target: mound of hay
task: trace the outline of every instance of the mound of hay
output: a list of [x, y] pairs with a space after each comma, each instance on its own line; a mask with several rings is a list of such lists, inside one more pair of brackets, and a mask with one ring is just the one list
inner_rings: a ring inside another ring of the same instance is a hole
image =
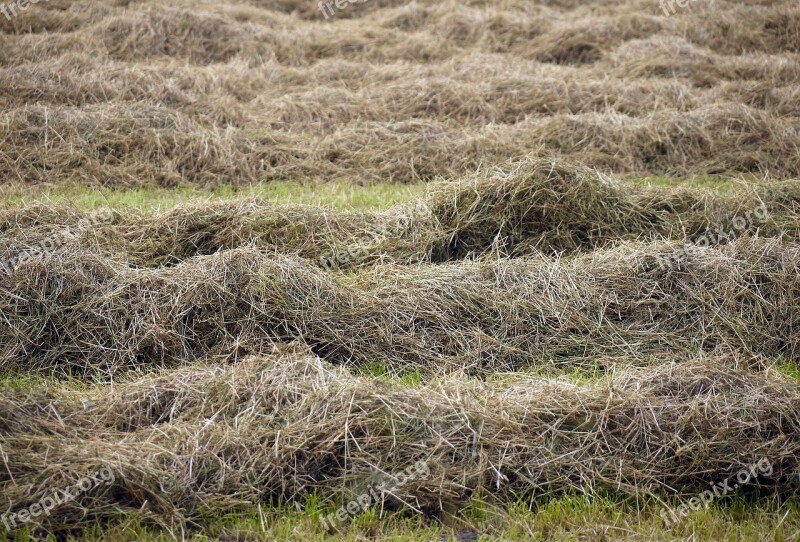
[[800, 177], [798, 122], [791, 91], [774, 99], [754, 100], [736, 87], [757, 84], [772, 88], [794, 88], [800, 75], [796, 54], [798, 7], [788, 0], [753, 7], [723, 2], [710, 11], [701, 1], [666, 18], [656, 4], [645, 9], [638, 2], [538, 4], [516, 0], [485, 2], [374, 0], [345, 7], [327, 22], [315, 5], [295, 0], [204, 2], [181, 0], [167, 5], [156, 2], [48, 1], [9, 20], [0, 18], [0, 178], [24, 185], [64, 182], [106, 186], [243, 185], [279, 178], [410, 182], [455, 177], [529, 155], [570, 159], [621, 175], [666, 174], [676, 176], [765, 173], [778, 178]]
[[252, 162], [260, 158], [247, 155], [251, 147], [234, 134], [201, 125], [183, 115], [161, 107], [139, 106], [109, 108], [103, 105], [84, 108], [48, 108], [40, 106], [31, 106], [4, 114], [0, 130], [0, 175], [32, 182], [50, 182], [55, 178], [120, 187], [140, 186], [144, 183], [170, 187], [181, 184], [183, 179], [191, 178], [194, 184], [211, 184], [222, 176], [244, 182], [256, 180]]
[[0, 331], [0, 358], [4, 369], [106, 374], [187, 363], [213, 354], [227, 360], [248, 352], [260, 352], [276, 341], [301, 340], [319, 355], [335, 363], [366, 365], [380, 359], [396, 369], [416, 367], [428, 371], [468, 370], [480, 373], [531, 366], [583, 366], [595, 364], [598, 357], [622, 355], [645, 362], [650, 356], [705, 351], [743, 351], [798, 359], [798, 299], [800, 295], [800, 255], [796, 247], [773, 239], [744, 239], [715, 248], [663, 243], [632, 243], [587, 255], [555, 260], [540, 258], [501, 259], [421, 266], [379, 266], [353, 278], [326, 273], [301, 258], [244, 248], [191, 259], [169, 268], [145, 269], [132, 267], [123, 261], [69, 246], [25, 261], [0, 278], [0, 309], [6, 325]]
[[[194, 367], [103, 389], [77, 393], [52, 390], [22, 391], [0, 383], [0, 445], [4, 453], [4, 468], [0, 470], [0, 489], [4, 508], [22, 508], [101, 469], [110, 469], [114, 479], [55, 507], [40, 525], [50, 530], [75, 529], [91, 519], [113, 516], [118, 510], [135, 510], [150, 520], [170, 524], [259, 502], [296, 500], [317, 490], [325, 500], [356, 498], [381, 474], [394, 481], [375, 504], [391, 511], [403, 503], [433, 516], [453, 511], [478, 492], [495, 503], [513, 502], [522, 497], [576, 491], [590, 494], [599, 489], [637, 495], [675, 493], [692, 496], [766, 458], [772, 468], [771, 475], [754, 477], [750, 485], [783, 494], [797, 490], [800, 470], [800, 394], [796, 385], [775, 373], [736, 370], [732, 359], [699, 359], [642, 370], [617, 370], [609, 378], [582, 385], [538, 379], [481, 383], [451, 376], [414, 389], [354, 376], [311, 357], [287, 354], [246, 360], [231, 368]], [[402, 483], [393, 477], [420, 460], [426, 465], [421, 474]]]
[[65, 243], [83, 250], [93, 250], [140, 267], [172, 265], [198, 255], [249, 246], [305, 257], [316, 265], [332, 260], [338, 269], [353, 269], [381, 262], [408, 263], [452, 261], [490, 253], [519, 257], [535, 254], [573, 254], [628, 241], [650, 239], [694, 240], [708, 235], [710, 245], [726, 242], [716, 231], [735, 231], [731, 224], [759, 210], [759, 220], [748, 219], [735, 235], [783, 236], [788, 240], [800, 240], [800, 181], [770, 182], [739, 191], [727, 198], [707, 192], [669, 189], [641, 189], [627, 186], [590, 169], [544, 159], [530, 159], [505, 168], [487, 168], [463, 179], [433, 183], [425, 199], [382, 212], [341, 212], [306, 206], [269, 204], [257, 199], [187, 205], [154, 215], [123, 211], [85, 231], [74, 226], [89, 217], [73, 208], [40, 204], [0, 211], [0, 256], [4, 261], [52, 236], [61, 236], [67, 230], [79, 239]]

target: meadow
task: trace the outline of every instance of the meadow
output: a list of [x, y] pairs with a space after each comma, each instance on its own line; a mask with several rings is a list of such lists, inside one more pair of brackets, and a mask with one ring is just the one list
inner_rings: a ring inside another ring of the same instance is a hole
[[153, 0], [17, 0], [0, 6], [0, 537], [23, 540], [798, 540], [800, 532], [800, 6], [791, 1], [663, 0], [437, 1]]

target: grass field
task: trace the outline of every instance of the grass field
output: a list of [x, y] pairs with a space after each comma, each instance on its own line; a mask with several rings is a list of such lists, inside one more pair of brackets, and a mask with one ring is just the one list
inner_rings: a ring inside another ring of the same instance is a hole
[[[78, 520], [83, 529], [80, 539], [150, 539], [155, 540], [199, 534], [210, 539], [324, 539], [332, 537], [355, 540], [371, 539], [377, 536], [397, 540], [470, 540], [479, 535], [483, 539], [592, 539], [679, 540], [689, 536], [701, 539], [748, 539], [793, 540], [800, 532], [800, 515], [792, 495], [779, 497], [767, 489], [739, 491], [688, 515], [675, 525], [666, 525], [660, 513], [665, 509], [661, 499], [675, 507], [681, 504], [681, 497], [665, 493], [631, 496], [627, 492], [593, 493], [590, 498], [575, 495], [528, 497], [523, 492], [510, 503], [494, 503], [474, 495], [457, 508], [449, 507], [437, 519], [421, 519], [411, 512], [384, 516], [375, 508], [328, 532], [318, 518], [334, 512], [347, 498], [338, 489], [332, 493], [301, 497], [293, 504], [240, 505], [226, 511], [207, 510], [186, 524], [135, 512], [125, 506], [102, 514], [103, 519]], [[360, 187], [335, 182], [319, 189], [290, 183], [276, 183], [239, 194], [216, 191], [187, 190], [181, 193], [159, 189], [110, 192], [99, 197], [96, 191], [75, 187], [6, 198], [7, 218], [38, 206], [63, 206], [75, 213], [111, 206], [119, 217], [131, 213], [138, 218], [152, 218], [154, 213], [168, 213], [176, 198], [200, 205], [238, 205], [254, 195], [276, 205], [309, 205], [327, 208], [331, 213], [385, 211], [391, 203], [405, 206], [427, 191], [400, 185]], [[57, 360], [52, 369], [32, 371], [9, 368], [1, 385], [6, 388], [3, 426], [7, 444], [15, 441], [12, 423], [23, 425], [30, 438], [32, 431], [27, 422], [19, 420], [22, 397], [49, 405], [39, 394], [102, 393], [110, 375], [95, 372], [88, 379], [85, 373], [65, 375]], [[496, 373], [491, 379], [503, 387], [543, 378], [584, 385], [605, 381], [609, 359], [592, 360], [583, 355], [566, 363], [533, 363], [515, 373]], [[351, 367], [361, 377], [411, 389], [422, 387], [429, 369], [403, 367], [376, 359]], [[771, 375], [789, 379], [796, 388], [799, 381], [795, 359], [777, 352], [761, 364]], [[139, 384], [140, 376], [120, 373], [120, 385]], [[647, 364], [651, 361], [620, 357], [611, 363]], [[719, 201], [736, 201], [740, 192], [725, 190]], [[30, 531], [24, 528], [15, 532], [16, 539], [26, 539]], [[157, 369], [168, 380], [174, 380], [169, 370]], [[347, 284], [356, 276], [350, 274], [341, 278]], [[81, 505], [91, 510], [91, 501]]]
[[67, 540], [800, 540], [800, 8], [795, 1], [507, 0], [223, 1], [14, 0], [0, 6], [0, 538]]

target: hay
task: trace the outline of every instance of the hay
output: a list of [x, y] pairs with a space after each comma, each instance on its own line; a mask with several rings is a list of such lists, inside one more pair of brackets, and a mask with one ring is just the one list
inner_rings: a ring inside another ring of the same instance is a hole
[[[98, 221], [73, 206], [38, 204], [0, 210], [0, 372], [75, 378], [103, 384], [81, 391], [0, 381], [0, 507], [17, 511], [106, 467], [115, 480], [58, 505], [33, 532], [63, 535], [131, 510], [171, 530], [206, 525], [208, 515], [318, 496], [326, 505], [358, 496], [380, 474], [393, 476], [421, 459], [429, 472], [380, 495], [381, 511], [413, 510], [447, 519], [475, 497], [500, 505], [566, 493], [607, 491], [639, 497], [692, 496], [765, 458], [775, 468], [752, 487], [784, 498], [800, 491], [800, 398], [797, 385], [772, 367], [800, 363], [800, 183], [800, 125], [797, 105], [799, 10], [795, 2], [696, 2], [666, 18], [652, 1], [370, 0], [323, 19], [313, 3], [288, 0], [73, 1], [48, 0], [0, 24], [0, 181], [34, 189], [66, 183], [105, 187], [243, 186], [276, 179], [431, 182], [426, 198], [382, 212], [342, 212], [249, 200], [186, 205], [153, 215], [121, 209]], [[764, 179], [724, 197], [698, 191], [633, 188], [615, 179], [653, 174], [686, 177], [714, 175]], [[392, 374], [418, 371], [426, 383], [412, 389], [392, 380], [356, 376], [377, 365]], [[758, 209], [759, 221], [741, 219]]]
[[76, 231], [75, 225], [85, 215], [72, 207], [37, 204], [0, 211], [0, 257], [4, 262], [50, 236], [68, 230], [77, 237], [66, 244], [125, 261], [136, 267], [170, 266], [194, 256], [248, 246], [300, 256], [319, 266], [321, 260], [338, 258], [335, 268], [354, 269], [382, 262], [400, 263], [445, 262], [492, 253], [518, 257], [540, 252], [549, 255], [584, 252], [626, 241], [661, 239], [696, 239], [720, 228], [730, 231], [733, 220], [762, 208], [767, 218], [751, 222], [737, 235], [782, 236], [788, 240], [800, 240], [800, 182], [771, 182], [745, 186], [727, 198], [698, 190], [643, 188], [627, 186], [587, 168], [546, 160], [528, 160], [503, 168], [487, 168], [459, 180], [432, 183], [425, 199], [381, 212], [353, 213], [296, 205], [273, 205], [256, 199], [186, 205], [161, 213], [148, 214], [119, 210], [113, 220], [87, 231]]
[[[766, 173], [781, 179], [800, 176], [798, 122], [791, 91], [800, 76], [796, 32], [798, 7], [787, 1], [753, 7], [720, 1], [713, 11], [699, 5], [665, 18], [657, 7], [636, 1], [592, 5], [464, 2], [370, 2], [349, 7], [327, 22], [312, 4], [283, 0], [265, 3], [182, 1], [166, 5], [150, 1], [97, 3], [82, 0], [66, 5], [52, 0], [9, 21], [0, 15], [0, 178], [24, 185], [63, 182], [108, 186], [243, 185], [279, 178], [407, 182], [458, 177], [528, 155], [567, 159], [626, 176]], [[743, 86], [784, 89], [771, 98], [745, 94]]]
[[[253, 201], [195, 205], [152, 216], [119, 212], [90, 227], [80, 227], [83, 212], [41, 204], [5, 211], [0, 218], [1, 287], [7, 293], [0, 305], [7, 327], [0, 331], [2, 368], [110, 377], [124, 371], [176, 366], [212, 356], [224, 361], [263, 351], [274, 343], [299, 340], [332, 363], [366, 365], [380, 359], [393, 367], [438, 371], [466, 370], [481, 374], [524, 367], [593, 366], [598, 358], [621, 356], [651, 365], [664, 357], [717, 351], [797, 358], [797, 243], [800, 233], [798, 182], [770, 183], [723, 198], [686, 191], [629, 188], [588, 169], [537, 159], [506, 170], [486, 170], [463, 180], [434, 184], [424, 200], [378, 213], [336, 212], [301, 206], [275, 206]], [[326, 272], [328, 267], [365, 271], [354, 277]], [[742, 219], [755, 211], [760, 220]]]
[[0, 492], [9, 506], [24, 507], [98, 469], [111, 469], [116, 479], [55, 508], [42, 526], [51, 531], [79, 528], [89, 519], [112, 517], [121, 510], [136, 510], [142, 517], [174, 527], [205, 513], [233, 510], [254, 502], [291, 502], [317, 491], [326, 501], [358, 495], [379, 472], [392, 477], [416, 461], [425, 461], [430, 474], [412, 479], [381, 496], [383, 510], [395, 510], [403, 503], [433, 516], [447, 515], [478, 493], [495, 504], [513, 502], [523, 496], [604, 490], [633, 495], [694, 494], [765, 458], [773, 465], [773, 474], [752, 481], [763, 490], [785, 494], [798, 490], [800, 443], [800, 397], [797, 385], [770, 371], [742, 371], [729, 359], [698, 359], [641, 370], [617, 369], [607, 379], [582, 385], [536, 379], [482, 383], [454, 377], [412, 389], [353, 376], [312, 357], [289, 353], [245, 360], [232, 368], [194, 367], [109, 388], [85, 392], [21, 391], [4, 385], [0, 397], [0, 443], [5, 457], [0, 476]]
[[23, 263], [0, 280], [5, 295], [0, 306], [6, 325], [0, 332], [0, 357], [4, 370], [60, 372], [110, 377], [122, 371], [172, 366], [211, 356], [228, 361], [248, 352], [261, 352], [272, 343], [299, 340], [332, 363], [366, 365], [380, 359], [398, 370], [491, 372], [526, 367], [591, 366], [601, 357], [625, 356], [646, 363], [653, 357], [684, 353], [739, 351], [798, 359], [798, 254], [797, 249], [773, 239], [744, 239], [712, 249], [665, 243], [633, 243], [587, 255], [555, 260], [534, 258], [500, 259], [435, 266], [379, 266], [355, 278], [330, 275], [301, 258], [243, 248], [191, 259], [167, 268], [141, 269], [91, 251], [65, 247]]

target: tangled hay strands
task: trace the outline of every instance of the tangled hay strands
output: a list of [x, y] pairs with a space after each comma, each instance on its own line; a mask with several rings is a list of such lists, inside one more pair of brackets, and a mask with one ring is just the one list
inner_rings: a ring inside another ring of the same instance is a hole
[[5, 261], [54, 235], [71, 234], [63, 243], [86, 251], [91, 249], [134, 266], [149, 267], [174, 265], [191, 257], [249, 245], [301, 256], [319, 265], [322, 259], [340, 257], [337, 268], [352, 269], [382, 262], [408, 263], [453, 261], [490, 252], [519, 257], [539, 252], [549, 255], [583, 252], [627, 241], [649, 239], [693, 240], [708, 235], [712, 245], [726, 240], [715, 231], [733, 231], [732, 222], [751, 216], [735, 235], [782, 236], [788, 240], [800, 241], [800, 181], [782, 181], [753, 185], [729, 197], [678, 189], [643, 189], [625, 186], [590, 169], [542, 159], [532, 159], [504, 168], [488, 168], [456, 181], [442, 181], [429, 185], [428, 195], [415, 203], [397, 206], [387, 211], [357, 213], [294, 205], [272, 205], [256, 199], [186, 205], [155, 215], [121, 210], [107, 221], [86, 229], [74, 227], [87, 216], [72, 207], [38, 204], [0, 211], [0, 255]]
[[636, 189], [624, 186], [595, 171], [557, 161], [530, 159], [509, 168], [493, 168], [456, 181], [432, 184], [426, 203], [445, 233], [450, 253], [444, 258], [433, 258], [438, 261], [484, 252], [493, 248], [514, 255], [530, 254], [534, 250], [550, 253], [569, 253], [601, 247], [620, 240], [655, 238], [691, 239], [702, 235], [715, 226], [728, 224], [738, 214], [761, 205], [774, 212], [776, 222], [763, 221], [758, 230], [763, 235], [785, 235], [797, 240], [800, 211], [800, 182], [786, 182], [762, 187], [729, 199], [687, 190]]
[[[608, 69], [625, 71], [626, 79], [595, 79], [567, 66], [510, 58], [503, 55], [476, 53], [436, 63], [420, 64], [403, 61], [372, 66], [334, 58], [322, 60], [312, 67], [289, 67], [273, 62], [257, 74], [241, 62], [195, 66], [169, 60], [149, 65], [134, 65], [121, 61], [105, 61], [71, 52], [54, 60], [0, 68], [0, 105], [10, 111], [34, 102], [56, 112], [60, 108], [116, 103], [161, 102], [161, 107], [205, 125], [282, 130], [290, 126], [294, 132], [306, 126], [329, 132], [357, 121], [383, 123], [400, 118], [421, 118], [458, 121], [463, 125], [479, 127], [488, 123], [515, 123], [526, 118], [596, 113], [615, 113], [644, 119], [655, 110], [686, 112], [711, 104], [742, 104], [780, 116], [796, 117], [798, 64], [783, 56], [746, 56], [721, 71], [729, 78], [708, 89], [674, 76], [691, 73], [708, 78], [717, 73], [708, 67], [720, 65], [716, 58], [707, 58], [681, 41], [659, 41], [640, 42], [629, 54], [614, 56]], [[630, 56], [643, 47], [649, 54]]]
[[800, 177], [798, 120], [742, 105], [709, 106], [688, 112], [663, 110], [642, 118], [614, 113], [561, 114], [542, 118], [529, 118], [516, 123], [469, 127], [456, 120], [415, 119], [392, 122], [353, 122], [336, 128], [336, 132], [324, 134], [264, 128], [253, 138], [251, 129], [220, 128], [171, 109], [139, 104], [121, 105], [98, 104], [81, 109], [38, 105], [15, 109], [0, 116], [0, 175], [25, 185], [59, 181], [113, 187], [197, 185], [206, 186], [232, 185], [241, 186], [276, 179], [297, 178], [409, 182], [464, 176], [486, 164], [505, 164], [509, 157], [519, 159], [531, 154], [548, 158], [578, 161], [590, 167], [623, 175], [766, 174], [782, 179]]
[[194, 367], [90, 392], [24, 391], [3, 387], [0, 397], [0, 441], [5, 457], [0, 476], [0, 493], [17, 507], [37, 502], [51, 488], [66, 487], [88, 473], [105, 467], [115, 472], [115, 480], [56, 508], [45, 520], [48, 530], [77, 528], [88, 518], [108, 517], [120, 510], [137, 510], [147, 518], [166, 524], [263, 501], [300, 499], [316, 490], [327, 499], [357, 496], [379, 472], [390, 476], [423, 459], [431, 474], [410, 480], [382, 496], [386, 510], [404, 503], [434, 516], [455, 510], [476, 493], [502, 503], [533, 495], [606, 490], [627, 494], [696, 493], [765, 457], [773, 466], [773, 475], [752, 481], [766, 490], [785, 494], [798, 490], [800, 446], [800, 398], [797, 385], [770, 371], [741, 371], [731, 359], [697, 359], [645, 369], [618, 369], [606, 379], [581, 385], [537, 379], [514, 383], [472, 381], [453, 376], [414, 389], [354, 376], [312, 357], [288, 354], [247, 359], [231, 368]]
[[379, 360], [394, 368], [446, 372], [461, 370], [482, 373], [533, 366], [591, 366], [599, 356], [624, 355], [644, 362], [651, 357], [705, 351], [744, 351], [798, 360], [798, 298], [800, 294], [800, 256], [796, 247], [773, 239], [744, 239], [716, 248], [687, 247], [665, 243], [631, 243], [594, 254], [558, 260], [539, 258], [503, 259], [428, 266], [380, 266], [354, 278], [331, 275], [299, 258], [244, 248], [192, 259], [169, 268], [138, 269], [89, 251], [66, 248], [26, 262], [0, 279], [0, 311], [6, 324], [0, 331], [2, 368], [28, 371], [94, 373], [109, 376], [125, 370], [141, 370], [187, 363], [210, 355], [229, 360], [248, 352], [262, 352], [272, 343], [299, 340], [332, 363], [366, 365]]
[[10, 21], [0, 18], [0, 178], [26, 185], [68, 181], [99, 186], [243, 185], [280, 178], [300, 178], [407, 182], [465, 175], [484, 164], [494, 165], [535, 151], [538, 156], [576, 160], [620, 175], [665, 174], [677, 176], [761, 172], [780, 178], [800, 177], [798, 122], [795, 93], [800, 74], [797, 33], [800, 8], [788, 1], [750, 7], [722, 1], [711, 11], [699, 1], [667, 18], [656, 6], [637, 1], [593, 5], [462, 2], [370, 2], [339, 13], [335, 21], [324, 21], [314, 6], [286, 0], [254, 5], [242, 2], [100, 3], [81, 0], [67, 5], [53, 0]]
[[[221, 10], [215, 3], [187, 1], [167, 5], [143, 1], [132, 5], [106, 5], [84, 0], [61, 6], [55, 0], [39, 9], [25, 11], [12, 21], [0, 20], [0, 27], [9, 38], [5, 63], [19, 63], [31, 57], [49, 59], [74, 50], [83, 50], [96, 57], [131, 60], [157, 59], [167, 56], [202, 65], [238, 58], [257, 65], [274, 57], [286, 64], [307, 65], [326, 57], [345, 56], [374, 62], [396, 57], [436, 59], [456, 54], [458, 48], [532, 56], [542, 61], [579, 65], [598, 61], [623, 43], [652, 35], [682, 37], [701, 47], [722, 55], [739, 55], [749, 52], [769, 53], [798, 52], [797, 26], [799, 10], [791, 0], [778, 1], [758, 6], [743, 6], [738, 2], [719, 2], [713, 10], [680, 9], [673, 17], [665, 18], [658, 6], [643, 2], [619, 2], [614, 5], [586, 4], [575, 10], [555, 5], [531, 4], [523, 1], [482, 3], [444, 2], [399, 2], [392, 6], [380, 0], [340, 11], [333, 21], [326, 22], [314, 3], [291, 2], [294, 13], [306, 12], [311, 20], [299, 20], [270, 4], [252, 7], [228, 1]], [[414, 52], [410, 33], [434, 42]], [[25, 47], [39, 35], [39, 48], [35, 52]], [[376, 47], [363, 47], [370, 39]], [[381, 35], [369, 31], [380, 27]]]

